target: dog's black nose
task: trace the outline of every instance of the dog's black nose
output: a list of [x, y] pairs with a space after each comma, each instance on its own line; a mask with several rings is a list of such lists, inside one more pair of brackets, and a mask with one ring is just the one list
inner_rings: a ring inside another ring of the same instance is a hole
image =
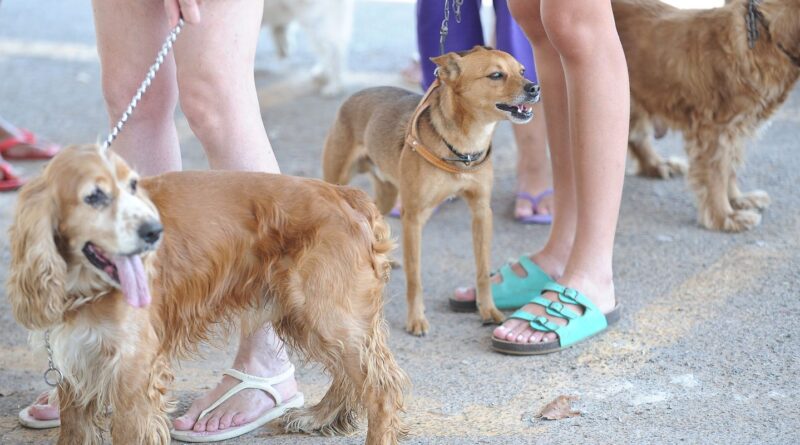
[[157, 221], [149, 221], [151, 222], [146, 222], [140, 225], [137, 231], [140, 238], [149, 244], [155, 244], [160, 238], [161, 234], [163, 231], [163, 226]]
[[531, 83], [526, 84], [524, 87], [525, 92], [529, 95], [534, 97], [539, 95], [540, 93], [540, 86], [537, 84], [531, 82]]

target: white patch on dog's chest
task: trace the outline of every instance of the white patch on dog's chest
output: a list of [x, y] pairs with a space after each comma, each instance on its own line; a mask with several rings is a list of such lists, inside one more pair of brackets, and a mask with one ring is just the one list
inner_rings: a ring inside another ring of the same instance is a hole
[[132, 315], [128, 315], [122, 320], [104, 320], [97, 322], [92, 315], [80, 310], [75, 318], [53, 329], [50, 336], [54, 363], [72, 387], [79, 403], [84, 405], [95, 399], [102, 404], [109, 404], [110, 394], [116, 381], [120, 362], [123, 357], [133, 355], [137, 348], [134, 339], [139, 338], [139, 328]]

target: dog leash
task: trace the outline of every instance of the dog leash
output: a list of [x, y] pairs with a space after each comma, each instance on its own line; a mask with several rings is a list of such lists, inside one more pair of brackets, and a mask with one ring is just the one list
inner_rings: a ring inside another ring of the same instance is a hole
[[[768, 38], [771, 38], [769, 25], [762, 12], [758, 10], [758, 6], [761, 4], [761, 0], [749, 0], [747, 6], [747, 12], [745, 19], [747, 29], [748, 45], [750, 49], [754, 49], [756, 42], [760, 37], [759, 22], [767, 34]], [[800, 55], [793, 54], [788, 50], [779, 42], [774, 42], [777, 47], [792, 63], [796, 67], [800, 68]]]
[[[440, 86], [440, 79], [437, 77], [422, 98], [413, 115], [409, 122], [409, 125], [406, 131], [405, 145], [418, 154], [429, 163], [439, 169], [451, 173], [469, 173], [477, 171], [485, 165], [491, 154], [491, 143], [481, 160], [475, 162], [473, 166], [461, 159], [443, 159], [438, 157], [427, 147], [421, 141], [418, 131], [418, 121], [423, 112], [430, 107], [429, 99], [435, 89]], [[446, 161], [464, 162], [467, 168], [459, 168]], [[479, 156], [479, 153], [473, 156]], [[451, 148], [451, 151], [456, 151]]]
[[[170, 31], [161, 48], [157, 54], [155, 61], [149, 69], [143, 81], [140, 85], [130, 103], [101, 146], [101, 151], [106, 152], [109, 148], [133, 113], [145, 93], [152, 83], [152, 82], [163, 63], [165, 58], [172, 48], [175, 41], [182, 30], [184, 25], [184, 20], [179, 18], [178, 24]], [[53, 352], [49, 341], [50, 329], [46, 329], [44, 335], [44, 340], [45, 346], [48, 356], [48, 367], [43, 376], [45, 382], [48, 386], [55, 387], [59, 385], [63, 380], [63, 373], [55, 366], [53, 358]]]
[[[449, 26], [448, 28], [450, 13], [450, 9], [448, 0], [445, 0], [444, 5], [444, 18], [441, 24], [440, 29], [440, 55], [444, 54], [445, 50], [444, 47], [447, 36], [449, 32]], [[461, 7], [464, 1], [465, 0], [454, 0], [453, 8], [456, 18], [456, 22], [460, 24], [461, 22]]]
[[184, 25], [184, 20], [180, 18], [176, 27], [171, 30], [158, 53], [155, 61], [148, 71], [144, 80], [139, 87], [130, 103], [115, 126], [112, 129], [106, 140], [102, 144], [101, 148], [104, 153], [107, 150], [116, 138], [123, 127], [132, 114], [144, 94], [151, 84], [154, 78], [164, 61], [164, 59], [171, 49], [178, 36], [182, 30]]

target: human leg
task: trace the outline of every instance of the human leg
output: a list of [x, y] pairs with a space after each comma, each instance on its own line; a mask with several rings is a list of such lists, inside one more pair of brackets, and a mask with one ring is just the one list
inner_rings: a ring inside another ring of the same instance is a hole
[[176, 44], [175, 53], [181, 107], [194, 133], [203, 145], [211, 167], [217, 169], [262, 171], [278, 173], [279, 169], [261, 117], [254, 75], [255, 52], [261, 23], [263, 3], [244, 0], [203, 3], [203, 19], [200, 24], [187, 27]]
[[[518, 0], [510, 0], [509, 5], [532, 43], [538, 63], [537, 76], [543, 92], [542, 106], [547, 127], [547, 140], [549, 144], [551, 168], [553, 172], [554, 203], [553, 210], [554, 218], [549, 237], [544, 247], [531, 257], [535, 265], [552, 278], [559, 278], [563, 272], [574, 241], [576, 218], [575, 188], [572, 167], [572, 158], [570, 150], [568, 121], [560, 116], [567, 115], [566, 88], [563, 70], [560, 63], [560, 57], [550, 43], [539, 18], [539, 9], [540, 1]], [[475, 300], [474, 288], [456, 288], [454, 299], [461, 301]], [[520, 277], [539, 276], [538, 271], [529, 271], [520, 264], [516, 263], [510, 266], [513, 273]], [[499, 283], [504, 279], [500, 273], [492, 276], [493, 283]], [[548, 116], [558, 117], [548, 120]]]
[[[531, 2], [512, 0], [510, 6], [520, 24], [533, 41], [540, 67], [548, 67], [541, 72], [564, 70], [561, 79], [565, 88], [548, 94], [544, 99], [556, 182], [556, 205], [553, 231], [545, 249], [552, 245], [560, 223], [573, 223], [574, 239], [560, 284], [581, 290], [604, 314], [615, 307], [612, 271], [612, 252], [621, 196], [629, 117], [627, 69], [619, 40], [614, 27], [610, 4], [588, 0], [576, 0], [569, 3], [549, 1]], [[527, 322], [512, 318], [494, 331], [495, 338], [522, 343], [533, 343], [556, 340], [556, 335], [532, 329]], [[560, 195], [559, 175], [572, 170], [573, 196]], [[550, 56], [540, 57], [536, 39], [543, 29], [553, 51]], [[543, 306], [527, 305], [522, 309], [537, 316], [546, 316]], [[571, 157], [569, 164], [557, 166], [556, 153], [563, 150]], [[567, 139], [555, 144], [553, 139], [565, 136], [564, 132], [556, 133], [560, 124], [567, 123]], [[573, 210], [566, 215], [560, 213], [563, 199], [573, 200], [567, 208]], [[548, 89], [548, 77], [542, 76], [543, 91]], [[581, 313], [581, 307], [568, 305], [574, 312]], [[546, 293], [545, 297], [556, 301], [554, 293]], [[548, 318], [555, 323], [563, 324], [560, 319]], [[535, 6], [540, 6], [540, 15], [536, 14]], [[554, 102], [560, 102], [560, 106], [553, 109]]]
[[[115, 124], [129, 104], [169, 31], [163, 3], [155, 0], [131, 2], [126, 0], [93, 0], [93, 6], [98, 48], [102, 70], [102, 86], [111, 125]], [[165, 60], [147, 92], [139, 103], [134, 114], [113, 144], [113, 149], [142, 175], [151, 175], [181, 169], [180, 149], [173, 116], [177, 100], [177, 89], [175, 79], [175, 64], [172, 56], [168, 56]]]
[[[196, 26], [186, 28], [175, 51], [181, 106], [193, 131], [204, 147], [211, 167], [217, 169], [262, 171], [280, 173], [261, 117], [254, 77], [255, 52], [264, 3], [239, 0], [233, 2], [203, 3], [203, 21]], [[211, 391], [195, 401], [185, 414], [174, 421], [175, 429], [213, 432], [249, 423], [275, 406], [275, 401], [261, 390], [243, 390], [223, 403], [203, 417], [198, 419], [199, 414], [239, 382], [230, 376], [224, 376], [221, 382]], [[255, 376], [271, 377], [286, 371], [291, 366], [283, 344], [269, 325], [249, 335], [242, 335], [233, 368]], [[298, 391], [293, 377], [274, 385], [285, 401]]]
[[[525, 221], [545, 221], [549, 218], [536, 218], [532, 215], [550, 215], [553, 204], [552, 195], [547, 195], [551, 185], [546, 139], [546, 130], [542, 105], [537, 103], [534, 107], [534, 121], [524, 125], [516, 125], [512, 127], [518, 151], [517, 174], [517, 192], [520, 197], [516, 200], [514, 215], [518, 220]], [[496, 20], [496, 48], [505, 51], [512, 55], [526, 67], [526, 77], [533, 82], [538, 83], [538, 79], [531, 44], [518, 24], [514, 21], [508, 8], [507, 0], [494, 0]], [[526, 197], [541, 197], [535, 207], [531, 199]]]

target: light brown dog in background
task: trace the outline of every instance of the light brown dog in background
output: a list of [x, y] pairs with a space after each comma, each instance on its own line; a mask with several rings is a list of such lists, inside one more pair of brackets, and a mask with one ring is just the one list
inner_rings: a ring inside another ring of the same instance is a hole
[[612, 5], [618, 30], [628, 63], [632, 98], [629, 148], [638, 162], [641, 175], [665, 178], [682, 173], [687, 169], [683, 163], [662, 159], [651, 146], [654, 119], [683, 134], [689, 161], [689, 181], [697, 197], [700, 224], [707, 228], [735, 232], [751, 229], [761, 221], [760, 211], [768, 206], [770, 199], [765, 191], [741, 192], [737, 186], [736, 170], [743, 164], [745, 140], [783, 104], [800, 75], [800, 0], [733, 0], [723, 7], [707, 10], [680, 10], [656, 0], [613, 0]]
[[420, 267], [421, 232], [424, 224], [438, 204], [448, 197], [458, 195], [465, 199], [473, 214], [472, 234], [477, 273], [477, 303], [482, 320], [489, 322], [501, 322], [505, 317], [494, 305], [490, 285], [490, 250], [492, 223], [490, 203], [493, 175], [490, 153], [492, 137], [497, 123], [507, 119], [514, 123], [527, 123], [533, 116], [531, 105], [539, 100], [539, 87], [523, 77], [524, 67], [506, 52], [476, 46], [468, 52], [447, 54], [431, 59], [438, 65], [438, 79], [422, 100], [418, 94], [394, 87], [370, 88], [354, 94], [343, 104], [327, 137], [323, 154], [323, 172], [325, 181], [347, 185], [355, 172], [367, 172], [372, 176], [378, 208], [384, 214], [390, 211], [399, 194], [402, 199], [403, 253], [407, 284], [408, 313], [406, 330], [415, 335], [424, 335], [430, 327], [424, 313]]
[[[220, 322], [249, 331], [271, 322], [277, 334], [309, 359], [321, 363], [333, 378], [332, 386], [316, 406], [290, 411], [285, 420], [288, 429], [332, 434], [353, 432], [360, 413], [368, 411], [367, 444], [395, 444], [404, 431], [399, 415], [408, 381], [387, 347], [382, 294], [389, 266], [386, 255], [392, 247], [387, 226], [365, 192], [312, 180], [263, 173], [212, 171], [172, 173], [140, 180], [119, 156], [92, 146], [66, 148], [50, 162], [42, 175], [22, 189], [10, 234], [12, 257], [7, 292], [17, 321], [30, 330], [50, 329], [54, 361], [65, 377], [57, 392], [61, 416], [60, 444], [101, 444], [101, 421], [108, 405], [112, 408], [111, 437], [114, 444], [164, 444], [170, 442], [167, 390], [172, 380], [171, 361], [197, 350], [199, 343], [212, 337]], [[302, 406], [300, 393], [281, 405]]]

